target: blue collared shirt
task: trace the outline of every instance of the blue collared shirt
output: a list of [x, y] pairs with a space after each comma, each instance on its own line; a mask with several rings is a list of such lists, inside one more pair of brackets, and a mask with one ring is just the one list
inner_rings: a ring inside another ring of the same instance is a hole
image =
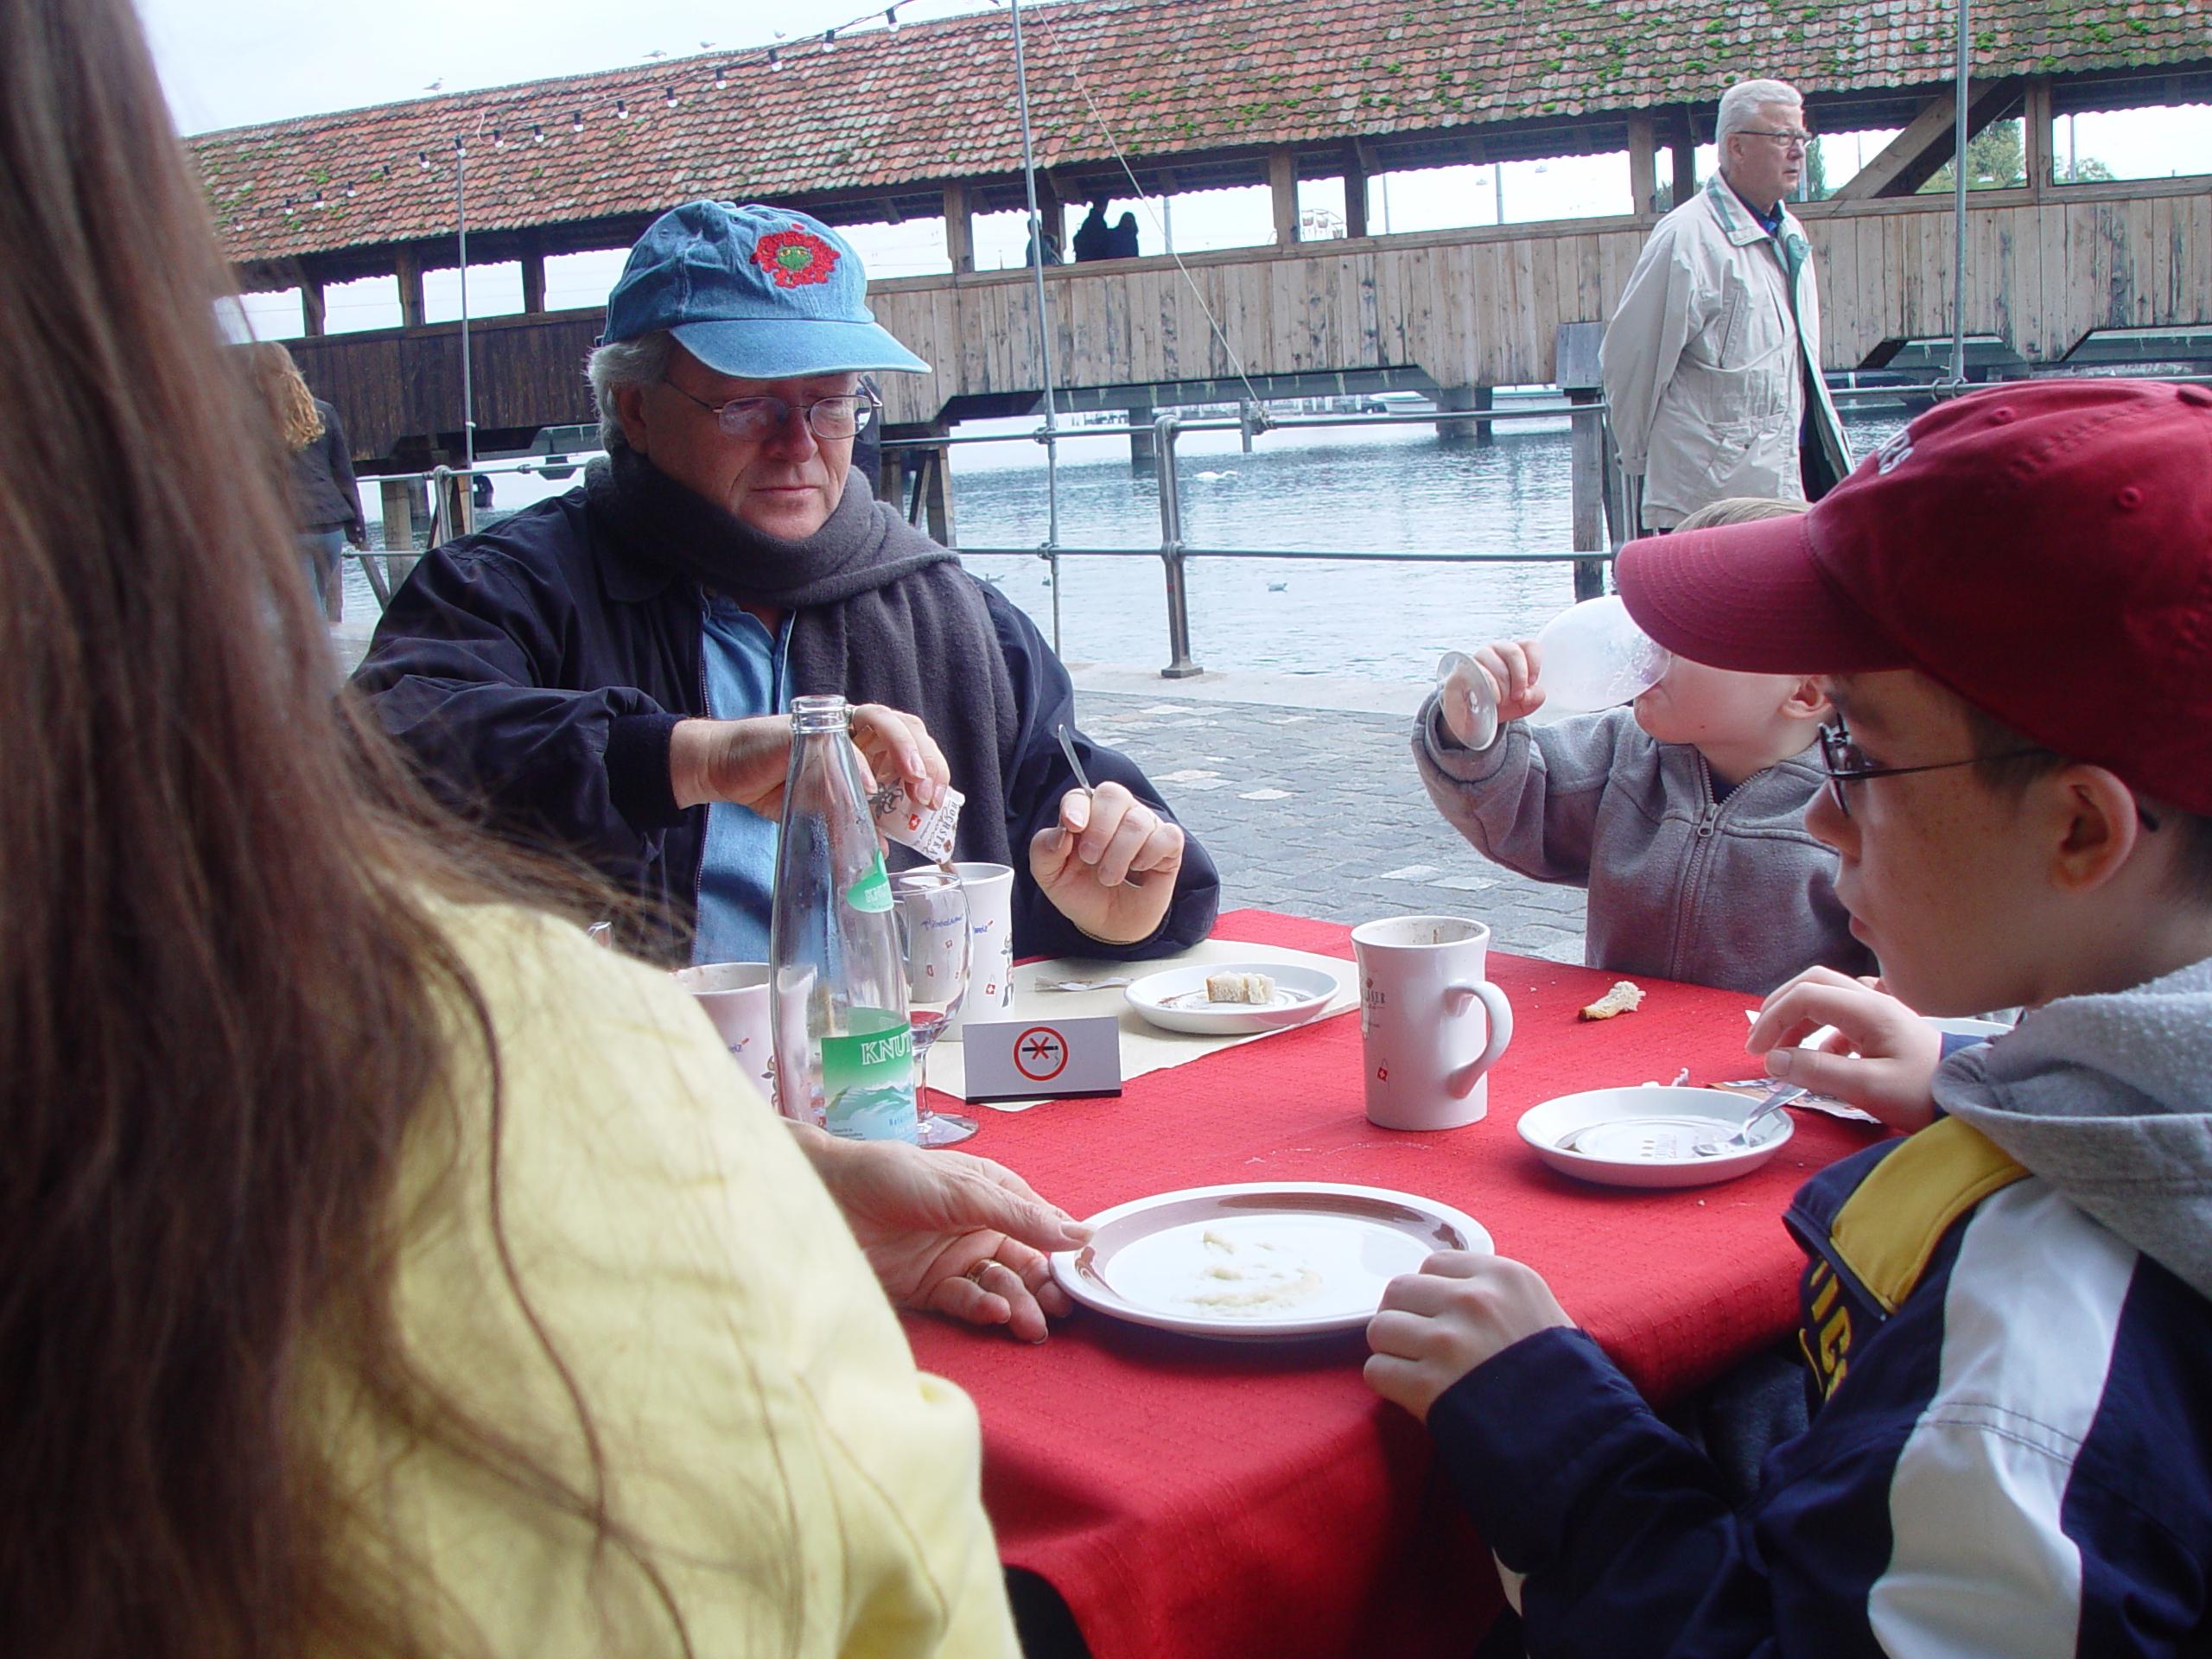
[[[777, 823], [734, 803], [711, 804], [702, 852], [697, 907], [697, 929], [692, 950], [693, 963], [766, 962], [779, 830]], [[702, 660], [709, 715], [715, 719], [736, 719], [789, 710], [788, 653], [791, 619], [786, 613], [774, 635], [755, 617], [726, 596], [707, 592], [702, 617]]]

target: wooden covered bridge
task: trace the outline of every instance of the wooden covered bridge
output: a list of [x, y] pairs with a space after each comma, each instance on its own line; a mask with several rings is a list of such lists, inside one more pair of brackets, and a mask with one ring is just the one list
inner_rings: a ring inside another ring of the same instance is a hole
[[[1844, 9], [1731, 0], [1061, 0], [1024, 11], [1041, 210], [1052, 232], [1092, 193], [1183, 196], [1239, 185], [1271, 188], [1275, 238], [1258, 248], [1162, 257], [1048, 267], [1044, 276], [1062, 406], [1130, 408], [1241, 395], [1417, 385], [1463, 409], [1492, 385], [1551, 383], [1557, 325], [1607, 317], [1660, 204], [1697, 184], [1692, 159], [1729, 81], [1759, 73], [1797, 83], [1816, 131], [1903, 128], [1899, 139], [1826, 200], [1801, 207], [1821, 261], [1829, 367], [1876, 366], [1902, 342], [1951, 330], [1950, 199], [1912, 194], [1952, 152], [1949, 10], [1887, 0]], [[340, 408], [365, 470], [404, 470], [461, 452], [460, 325], [423, 321], [422, 272], [456, 264], [454, 151], [465, 145], [470, 263], [520, 262], [524, 311], [474, 321], [470, 360], [480, 454], [521, 450], [538, 429], [592, 418], [579, 367], [601, 312], [543, 309], [548, 256], [627, 245], [658, 211], [700, 195], [782, 201], [841, 224], [941, 219], [950, 272], [874, 283], [878, 316], [936, 371], [887, 379], [893, 430], [938, 432], [957, 420], [1035, 410], [1041, 393], [1032, 274], [973, 270], [972, 217], [1024, 205], [1010, 38], [996, 12], [201, 135], [191, 143], [245, 287], [300, 291], [303, 332], [292, 346], [310, 380]], [[1965, 322], [2036, 364], [2063, 360], [2094, 331], [2212, 326], [2212, 177], [2062, 184], [2053, 170], [2052, 120], [2069, 112], [2212, 100], [2212, 41], [2195, 0], [1990, 0], [1977, 8], [1971, 125], [2023, 117], [2025, 183], [1969, 194]], [[1389, 170], [1625, 151], [1634, 214], [1394, 235], [1370, 234], [1369, 183]], [[363, 334], [323, 334], [321, 292], [331, 283], [395, 275], [404, 326]], [[1297, 181], [1342, 178], [1345, 236], [1301, 242]]]

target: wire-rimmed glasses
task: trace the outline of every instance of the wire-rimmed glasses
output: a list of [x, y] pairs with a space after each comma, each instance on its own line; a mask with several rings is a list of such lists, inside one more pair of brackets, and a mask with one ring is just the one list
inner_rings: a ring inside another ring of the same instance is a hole
[[762, 396], [733, 398], [719, 404], [709, 403], [665, 378], [661, 383], [714, 416], [722, 434], [735, 440], [755, 441], [766, 438], [781, 429], [795, 410], [801, 412], [807, 425], [817, 438], [842, 439], [854, 437], [867, 428], [882, 404], [868, 391], [825, 397], [798, 406], [781, 398]]
[[965, 1140], [977, 1130], [976, 1119], [931, 1110], [926, 1096], [927, 1052], [959, 1010], [968, 982], [971, 933], [966, 897], [958, 875], [931, 868], [898, 873], [891, 879], [899, 933], [905, 954], [920, 1145], [928, 1147], [947, 1147]]

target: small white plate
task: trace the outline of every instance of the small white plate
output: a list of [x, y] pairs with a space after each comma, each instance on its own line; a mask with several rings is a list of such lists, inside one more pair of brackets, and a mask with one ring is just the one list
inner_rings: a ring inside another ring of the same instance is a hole
[[1074, 1300], [1101, 1313], [1140, 1325], [1219, 1339], [1255, 1341], [1324, 1336], [1361, 1328], [1373, 1315], [1389, 1280], [1415, 1271], [1430, 1254], [1443, 1249], [1492, 1250], [1489, 1233], [1463, 1212], [1425, 1198], [1386, 1189], [1321, 1182], [1214, 1185], [1160, 1194], [1109, 1208], [1088, 1218], [1096, 1236], [1082, 1250], [1052, 1256], [1053, 1276]]
[[[1517, 1123], [1520, 1135], [1551, 1168], [1580, 1179], [1622, 1186], [1659, 1188], [1712, 1184], [1748, 1173], [1768, 1161], [1793, 1135], [1795, 1126], [1786, 1109], [1761, 1131], [1759, 1140], [1739, 1152], [1700, 1158], [1691, 1148], [1700, 1141], [1726, 1139], [1742, 1127], [1752, 1103], [1724, 1091], [1705, 1089], [1647, 1085], [1592, 1090], [1548, 1100], [1524, 1113]], [[1586, 1130], [1598, 1130], [1592, 1151], [1573, 1150], [1564, 1145]]]
[[[1204, 1035], [1244, 1034], [1297, 1026], [1318, 1015], [1339, 989], [1341, 982], [1335, 974], [1300, 964], [1257, 962], [1186, 965], [1141, 977], [1124, 989], [1127, 1003], [1149, 1023], [1165, 1029]], [[1274, 982], [1274, 997], [1265, 1005], [1208, 1001], [1205, 989], [1210, 976], [1230, 973], [1264, 973]]]

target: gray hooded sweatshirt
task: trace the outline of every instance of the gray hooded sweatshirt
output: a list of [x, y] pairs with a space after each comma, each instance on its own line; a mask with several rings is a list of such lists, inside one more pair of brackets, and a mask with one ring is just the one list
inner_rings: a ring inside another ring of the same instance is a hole
[[1821, 768], [1799, 756], [1756, 772], [1716, 803], [1709, 766], [1694, 746], [1656, 742], [1624, 708], [1538, 727], [1514, 721], [1486, 750], [1471, 751], [1452, 738], [1432, 696], [1419, 715], [1412, 747], [1423, 783], [1442, 815], [1486, 857], [1535, 880], [1587, 888], [1585, 963], [1610, 971], [1670, 979], [1763, 995], [1815, 963], [1855, 976], [1876, 971], [1870, 952], [1848, 932], [1848, 916], [1833, 891], [1837, 855], [1803, 828], [1802, 812], [1825, 779]]
[[2212, 1296], [2212, 962], [2207, 960], [2125, 993], [2061, 999], [2031, 1013], [2002, 1039], [1952, 1055], [1936, 1074], [1935, 1098], [2116, 1235], [2207, 1296]]

